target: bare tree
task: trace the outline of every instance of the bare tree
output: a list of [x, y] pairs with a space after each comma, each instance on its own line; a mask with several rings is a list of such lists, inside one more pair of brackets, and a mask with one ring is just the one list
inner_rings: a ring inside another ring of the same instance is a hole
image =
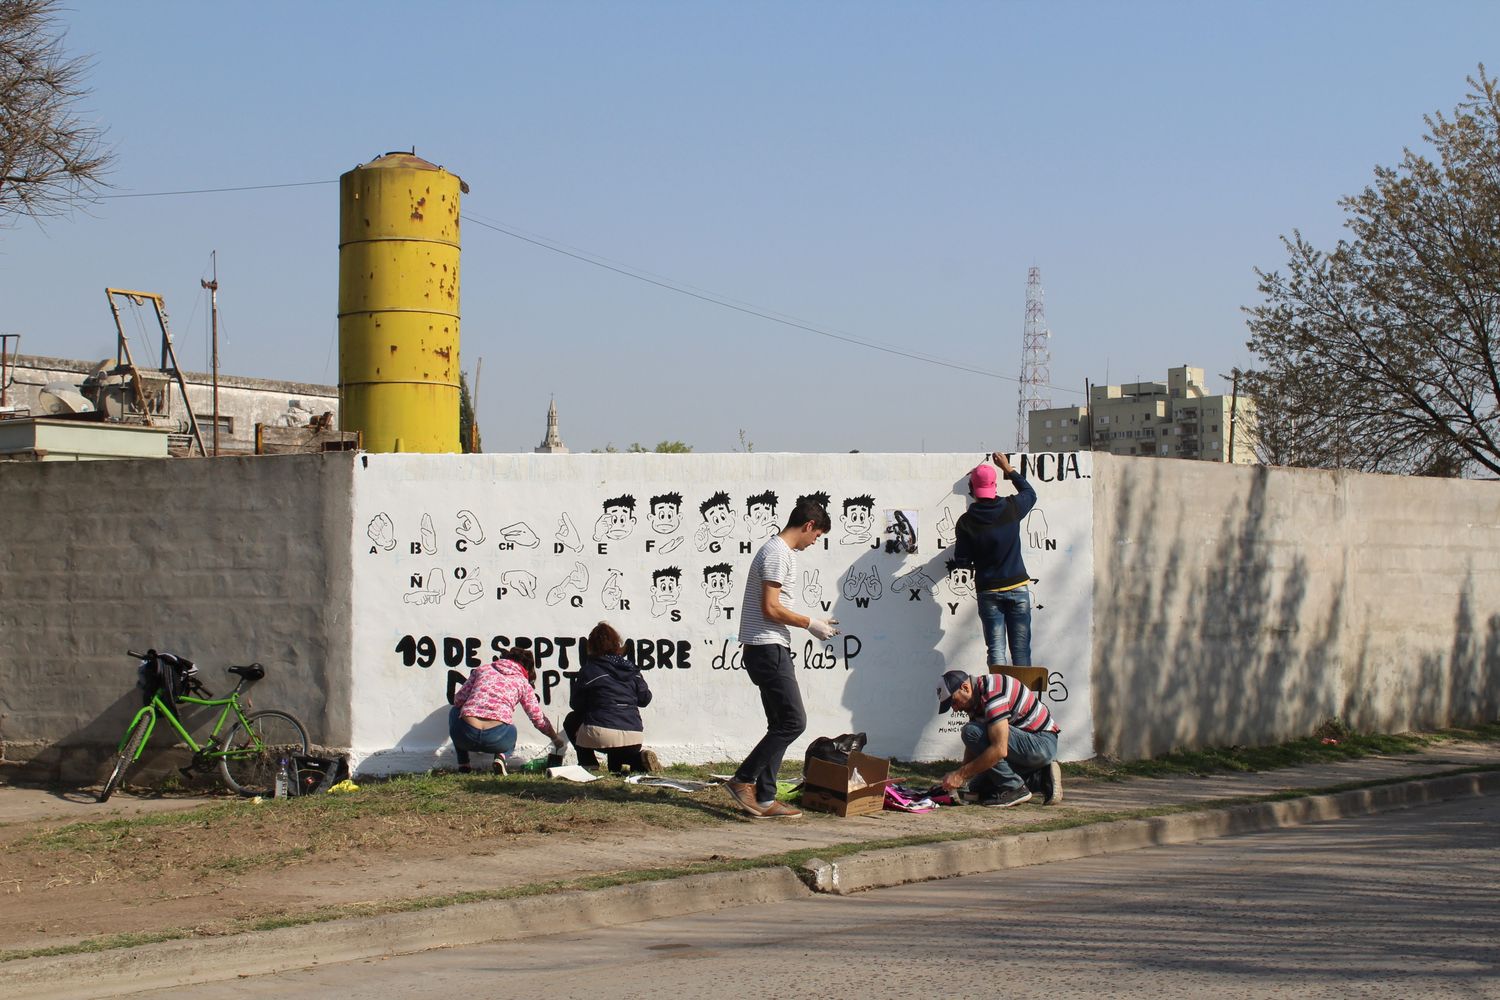
[[1425, 118], [1435, 161], [1408, 148], [1398, 168], [1376, 167], [1373, 185], [1341, 202], [1350, 236], [1325, 254], [1295, 233], [1282, 241], [1289, 255], [1285, 273], [1257, 271], [1263, 303], [1249, 309], [1250, 347], [1261, 360], [1247, 381], [1260, 413], [1262, 458], [1275, 463], [1426, 475], [1500, 474], [1500, 171], [1500, 89], [1480, 65], [1466, 98], [1449, 117], [1440, 112]]
[[97, 190], [113, 155], [103, 147], [103, 130], [79, 117], [76, 104], [89, 93], [83, 82], [89, 65], [85, 57], [68, 57], [63, 50], [57, 0], [0, 0], [0, 224], [12, 224], [21, 216], [37, 219], [58, 215], [74, 201]]

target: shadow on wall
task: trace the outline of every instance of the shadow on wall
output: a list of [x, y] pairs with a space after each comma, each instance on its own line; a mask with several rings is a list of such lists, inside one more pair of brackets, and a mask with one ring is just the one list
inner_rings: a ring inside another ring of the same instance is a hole
[[[1443, 593], [1402, 591], [1427, 540], [1420, 532], [1382, 547], [1380, 531], [1400, 531], [1400, 519], [1354, 525], [1350, 521], [1350, 474], [1304, 470], [1195, 468], [1196, 463], [1152, 460], [1110, 462], [1110, 489], [1096, 495], [1096, 539], [1094, 708], [1099, 752], [1129, 758], [1210, 745], [1258, 745], [1308, 735], [1329, 718], [1342, 718], [1358, 729], [1392, 732], [1494, 718], [1500, 699], [1500, 613], [1480, 623], [1475, 612], [1477, 586], [1471, 560], [1455, 593], [1450, 637], [1441, 612]], [[1434, 572], [1442, 579], [1441, 556], [1434, 554]]]
[[[135, 714], [142, 706], [139, 689], [132, 688], [118, 697], [105, 711], [86, 724], [30, 753], [25, 746], [7, 746], [7, 754], [19, 757], [5, 777], [19, 784], [50, 784], [59, 782], [71, 786], [88, 787], [101, 784], [113, 765], [118, 746]], [[159, 785], [162, 778], [173, 775], [190, 761], [191, 755], [179, 736], [165, 719], [159, 717], [143, 754], [126, 775], [126, 784]], [[185, 726], [196, 738], [207, 735], [219, 709], [191, 708], [179, 714]], [[187, 784], [193, 787], [211, 787], [219, 783], [215, 772], [205, 776], [196, 776]]]
[[1276, 541], [1275, 513], [1269, 509], [1269, 469], [1255, 468], [1240, 475], [1250, 481], [1242, 496], [1211, 510], [1212, 494], [1183, 489], [1182, 463], [1157, 459], [1114, 463], [1116, 494], [1112, 519], [1096, 542], [1095, 639], [1094, 713], [1099, 752], [1130, 758], [1148, 756], [1180, 747], [1266, 743], [1308, 732], [1337, 712], [1337, 650], [1345, 581], [1340, 573], [1313, 581], [1305, 554]]
[[[1492, 614], [1482, 626], [1476, 621], [1473, 566], [1468, 567], [1454, 610], [1451, 645], [1447, 651], [1416, 654], [1411, 664], [1394, 663], [1367, 654], [1370, 641], [1368, 633], [1362, 636], [1360, 653], [1345, 671], [1349, 679], [1343, 715], [1355, 728], [1390, 730], [1436, 728], [1467, 722], [1500, 718], [1500, 694], [1493, 675], [1500, 669], [1500, 614]], [[1398, 616], [1404, 612], [1397, 596], [1391, 613]]]

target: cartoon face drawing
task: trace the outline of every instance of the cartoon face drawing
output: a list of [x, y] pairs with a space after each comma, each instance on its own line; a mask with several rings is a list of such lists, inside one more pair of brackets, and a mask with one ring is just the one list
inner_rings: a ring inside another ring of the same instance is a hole
[[651, 614], [657, 618], [669, 608], [677, 604], [680, 591], [681, 569], [675, 566], [653, 571], [651, 590], [652, 607]]
[[845, 532], [840, 544], [866, 544], [870, 542], [873, 520], [874, 499], [868, 494], [845, 499], [843, 506], [843, 514], [841, 519]]
[[751, 540], [764, 539], [777, 532], [776, 517], [777, 495], [771, 491], [752, 496], [747, 499], [747, 513], [744, 517]]
[[596, 523], [594, 535], [596, 541], [604, 539], [620, 540], [629, 536], [637, 522], [634, 512], [636, 501], [630, 494], [603, 500], [603, 513]]
[[704, 578], [703, 587], [706, 594], [712, 599], [721, 600], [731, 592], [731, 579], [732, 567], [726, 562], [705, 567], [703, 571]]
[[722, 538], [733, 532], [734, 524], [730, 499], [727, 493], [721, 491], [714, 494], [700, 506], [700, 511], [707, 526], [709, 534], [715, 538]]
[[959, 567], [950, 559], [947, 564], [949, 586], [955, 595], [962, 597], [974, 596], [975, 592], [973, 579], [974, 575], [972, 567]]
[[665, 535], [675, 532], [680, 527], [682, 498], [679, 493], [671, 492], [651, 497], [648, 521], [654, 533]]

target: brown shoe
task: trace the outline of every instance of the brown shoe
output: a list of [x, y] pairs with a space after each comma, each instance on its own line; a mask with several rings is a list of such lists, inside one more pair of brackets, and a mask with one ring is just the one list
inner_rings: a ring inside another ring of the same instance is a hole
[[766, 818], [765, 812], [758, 804], [756, 800], [755, 786], [751, 783], [744, 783], [733, 781], [729, 781], [724, 784], [725, 790], [740, 808], [746, 813], [754, 818]]
[[775, 801], [762, 811], [762, 818], [783, 818], [788, 819], [802, 817], [802, 811], [780, 801]]

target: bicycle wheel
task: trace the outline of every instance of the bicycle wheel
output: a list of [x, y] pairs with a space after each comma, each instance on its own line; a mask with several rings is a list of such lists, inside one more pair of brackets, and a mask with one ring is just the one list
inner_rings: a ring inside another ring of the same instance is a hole
[[237, 721], [228, 732], [220, 762], [221, 776], [228, 787], [242, 796], [269, 796], [273, 792], [276, 774], [284, 758], [308, 753], [309, 745], [306, 730], [302, 723], [288, 713], [275, 710], [268, 710], [247, 715], [248, 730]]
[[152, 713], [140, 714], [125, 737], [110, 774], [97, 798], [98, 803], [105, 803], [120, 785], [127, 770], [135, 760], [146, 740]]

